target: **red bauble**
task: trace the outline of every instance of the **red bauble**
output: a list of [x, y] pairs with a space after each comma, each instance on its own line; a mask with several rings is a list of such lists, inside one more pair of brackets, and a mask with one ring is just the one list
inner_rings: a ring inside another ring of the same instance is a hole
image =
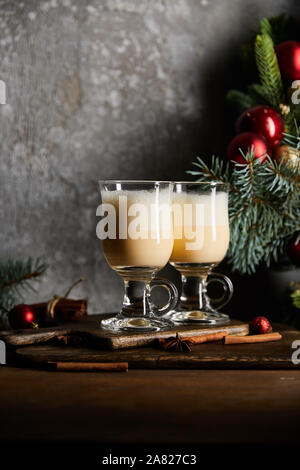
[[300, 266], [300, 231], [295, 233], [289, 242], [287, 246], [287, 253], [293, 264], [297, 266]]
[[283, 76], [287, 79], [291, 81], [298, 80], [300, 79], [300, 43], [295, 41], [289, 40], [291, 41], [286, 41], [278, 45], [275, 49], [280, 69]]
[[238, 119], [236, 123], [236, 130], [238, 134], [244, 132], [254, 132], [263, 136], [266, 138], [271, 148], [273, 148], [279, 145], [282, 139], [284, 128], [283, 122], [279, 114], [269, 106], [259, 105], [244, 111]]
[[9, 323], [13, 329], [22, 329], [31, 328], [35, 327], [36, 323], [36, 318], [34, 313], [30, 306], [23, 304], [19, 304], [10, 311], [8, 315]]
[[232, 160], [238, 163], [242, 163], [243, 164], [247, 163], [241, 153], [239, 149], [241, 149], [246, 156], [248, 151], [251, 151], [252, 146], [254, 149], [254, 158], [258, 158], [262, 164], [266, 159], [266, 154], [269, 154], [270, 149], [267, 140], [262, 136], [256, 133], [250, 132], [245, 132], [240, 134], [233, 138], [229, 145], [227, 149], [227, 156], [228, 160]]
[[250, 324], [250, 332], [254, 334], [265, 334], [271, 332], [272, 330], [271, 324], [267, 318], [263, 316], [258, 316], [254, 318], [253, 319]]

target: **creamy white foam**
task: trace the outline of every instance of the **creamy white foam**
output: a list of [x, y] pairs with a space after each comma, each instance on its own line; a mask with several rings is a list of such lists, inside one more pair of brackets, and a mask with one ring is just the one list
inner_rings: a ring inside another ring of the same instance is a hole
[[189, 193], [184, 192], [180, 193], [175, 193], [173, 196], [173, 206], [177, 204], [183, 206], [186, 204], [190, 204], [194, 207], [193, 214], [194, 217], [195, 212], [194, 212], [196, 205], [200, 205], [203, 209], [203, 222], [205, 226], [217, 225], [222, 226], [228, 224], [228, 194], [224, 192], [219, 192], [207, 194], [203, 194]]
[[157, 190], [122, 190], [102, 191], [101, 193], [102, 201], [106, 203], [111, 203], [117, 205], [120, 197], [126, 197], [129, 205], [133, 204], [138, 202], [139, 203], [147, 205], [152, 204], [170, 204], [172, 199], [172, 195], [170, 189], [162, 189], [158, 188]]
[[135, 190], [105, 191], [102, 194], [102, 203], [106, 204], [110, 204], [114, 207], [116, 214], [116, 222], [119, 231], [119, 225], [125, 222], [128, 227], [127, 234], [129, 238], [140, 238], [133, 233], [136, 229], [145, 236], [149, 232], [153, 238], [168, 237], [172, 236], [171, 199], [172, 195], [169, 189], [158, 189], [156, 190], [145, 190], [139, 191]]

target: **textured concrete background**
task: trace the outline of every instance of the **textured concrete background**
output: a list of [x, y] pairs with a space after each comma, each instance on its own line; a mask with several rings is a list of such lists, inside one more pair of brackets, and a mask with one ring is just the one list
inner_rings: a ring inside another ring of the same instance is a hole
[[182, 179], [196, 154], [209, 155], [214, 152], [223, 153], [228, 139], [224, 94], [229, 87], [238, 83], [239, 78], [236, 57], [240, 43], [247, 40], [261, 18], [283, 12], [296, 13], [297, 1], [275, 0], [97, 0], [0, 1], [0, 49], [1, 57], [0, 78], [7, 83], [7, 104], [0, 106], [0, 129], [1, 165], [0, 170], [1, 212], [0, 256], [43, 256], [51, 266], [38, 294], [25, 300], [43, 299], [63, 293], [70, 284], [82, 275], [86, 280], [73, 295], [89, 296], [91, 312], [117, 309], [120, 305], [122, 288], [120, 279], [105, 263], [95, 232], [96, 221], [95, 212], [98, 201], [96, 179], [113, 178]]

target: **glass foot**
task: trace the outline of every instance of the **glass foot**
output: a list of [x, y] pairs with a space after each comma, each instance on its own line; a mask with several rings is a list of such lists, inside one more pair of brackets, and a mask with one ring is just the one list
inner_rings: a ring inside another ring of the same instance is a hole
[[101, 321], [101, 328], [115, 332], [122, 331], [133, 332], [137, 333], [140, 332], [142, 333], [150, 331], [161, 331], [170, 329], [175, 325], [171, 319], [163, 318], [161, 319], [149, 317], [138, 317], [130, 318], [122, 316], [118, 316], [107, 319]]
[[167, 318], [171, 320], [176, 323], [187, 324], [192, 324], [213, 325], [219, 325], [228, 323], [230, 320], [229, 315], [217, 312], [216, 313], [212, 312], [205, 312], [198, 310], [192, 310], [190, 311], [184, 311], [178, 312], [174, 311], [167, 314]]

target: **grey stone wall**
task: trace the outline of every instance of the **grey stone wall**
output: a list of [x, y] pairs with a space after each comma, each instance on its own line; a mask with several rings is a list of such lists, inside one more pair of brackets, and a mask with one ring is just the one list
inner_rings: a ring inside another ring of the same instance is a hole
[[26, 301], [45, 298], [64, 292], [71, 283], [82, 275], [87, 281], [76, 290], [76, 295], [89, 296], [90, 312], [113, 310], [119, 307], [121, 299], [121, 281], [105, 262], [95, 232], [96, 221], [95, 212], [98, 203], [97, 180], [107, 178], [182, 179], [196, 154], [223, 153], [229, 138], [224, 95], [229, 86], [238, 83], [239, 73], [235, 60], [240, 43], [247, 40], [261, 18], [283, 12], [296, 13], [297, 1], [279, 0], [88, 0], [8, 1], [0, 0], [0, 78], [7, 84], [7, 105], [0, 105], [0, 211], [1, 217], [0, 256], [43, 256], [51, 266], [37, 295], [26, 297]]

